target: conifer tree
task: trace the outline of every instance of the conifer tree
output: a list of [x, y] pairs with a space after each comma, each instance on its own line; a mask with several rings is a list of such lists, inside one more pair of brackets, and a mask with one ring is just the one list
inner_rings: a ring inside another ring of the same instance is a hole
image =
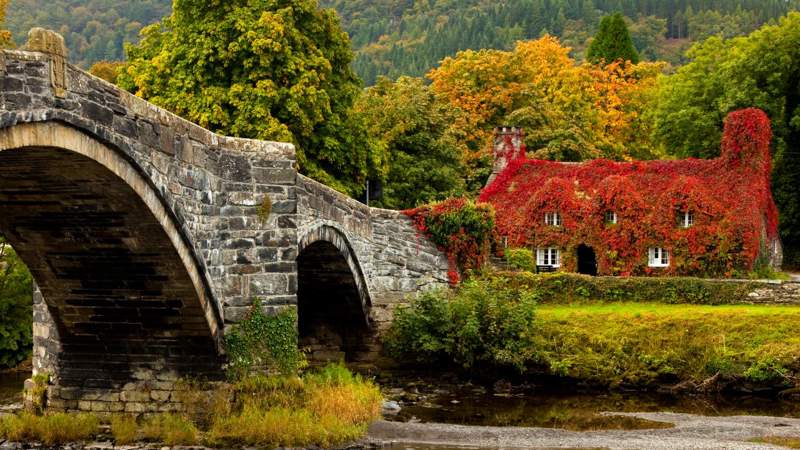
[[587, 58], [594, 63], [600, 63], [602, 62], [611, 63], [618, 60], [630, 61], [635, 64], [639, 62], [639, 56], [634, 46], [629, 32], [621, 13], [617, 13], [602, 18], [599, 29], [588, 49]]

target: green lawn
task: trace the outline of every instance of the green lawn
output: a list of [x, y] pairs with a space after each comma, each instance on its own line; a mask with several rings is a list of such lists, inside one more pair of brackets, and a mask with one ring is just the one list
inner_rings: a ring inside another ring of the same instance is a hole
[[716, 374], [757, 383], [774, 384], [788, 383], [795, 374], [800, 356], [800, 307], [792, 306], [731, 305], [721, 306], [648, 304], [644, 303], [610, 303], [610, 304], [542, 305], [537, 309], [535, 346], [541, 359], [552, 372], [612, 385], [624, 382], [642, 384], [659, 381], [692, 379], [701, 380]]

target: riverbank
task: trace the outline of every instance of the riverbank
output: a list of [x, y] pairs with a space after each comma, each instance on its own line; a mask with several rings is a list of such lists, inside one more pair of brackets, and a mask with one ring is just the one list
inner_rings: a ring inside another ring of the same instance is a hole
[[577, 448], [632, 449], [715, 449], [735, 450], [787, 448], [762, 441], [785, 442], [800, 435], [800, 419], [754, 416], [712, 417], [662, 412], [657, 413], [614, 413], [646, 420], [672, 423], [674, 427], [661, 429], [577, 432], [560, 429], [508, 427], [470, 426], [438, 424], [402, 423], [382, 421], [374, 422], [369, 429], [367, 439], [372, 445], [389, 446], [395, 443], [403, 443], [396, 448], [424, 448], [431, 446], [492, 449], [503, 448], [526, 449]]

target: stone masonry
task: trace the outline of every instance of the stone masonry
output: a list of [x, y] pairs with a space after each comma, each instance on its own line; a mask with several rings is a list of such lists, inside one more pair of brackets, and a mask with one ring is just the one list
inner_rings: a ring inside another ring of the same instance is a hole
[[[322, 327], [326, 319], [341, 327], [343, 321], [371, 336], [390, 319], [392, 309], [410, 293], [446, 284], [447, 261], [444, 255], [414, 229], [409, 218], [399, 212], [370, 208], [297, 173], [293, 145], [218, 136], [67, 64], [63, 38], [52, 32], [34, 29], [25, 51], [0, 51], [0, 212], [0, 229], [31, 269], [37, 284], [34, 297], [34, 372], [50, 374], [50, 404], [53, 408], [137, 412], [174, 408], [174, 381], [184, 376], [220, 378], [225, 354], [221, 344], [225, 329], [243, 318], [256, 297], [265, 309], [299, 308], [300, 322]], [[362, 339], [360, 350], [374, 355], [376, 347]]]

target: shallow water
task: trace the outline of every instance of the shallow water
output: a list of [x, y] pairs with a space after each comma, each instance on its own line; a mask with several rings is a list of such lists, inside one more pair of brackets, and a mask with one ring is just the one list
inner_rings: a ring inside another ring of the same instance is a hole
[[636, 429], [661, 428], [669, 425], [617, 416], [611, 417], [599, 413], [608, 412], [670, 412], [689, 413], [710, 416], [754, 415], [786, 417], [800, 417], [800, 402], [767, 397], [749, 396], [722, 396], [714, 397], [676, 396], [642, 392], [581, 392], [562, 387], [529, 386], [511, 389], [507, 387], [497, 390], [490, 386], [466, 383], [446, 382], [435, 379], [395, 379], [379, 380], [387, 399], [397, 401], [401, 408], [400, 413], [387, 415], [386, 420], [431, 423], [444, 423], [470, 425], [544, 427], [580, 430]]

